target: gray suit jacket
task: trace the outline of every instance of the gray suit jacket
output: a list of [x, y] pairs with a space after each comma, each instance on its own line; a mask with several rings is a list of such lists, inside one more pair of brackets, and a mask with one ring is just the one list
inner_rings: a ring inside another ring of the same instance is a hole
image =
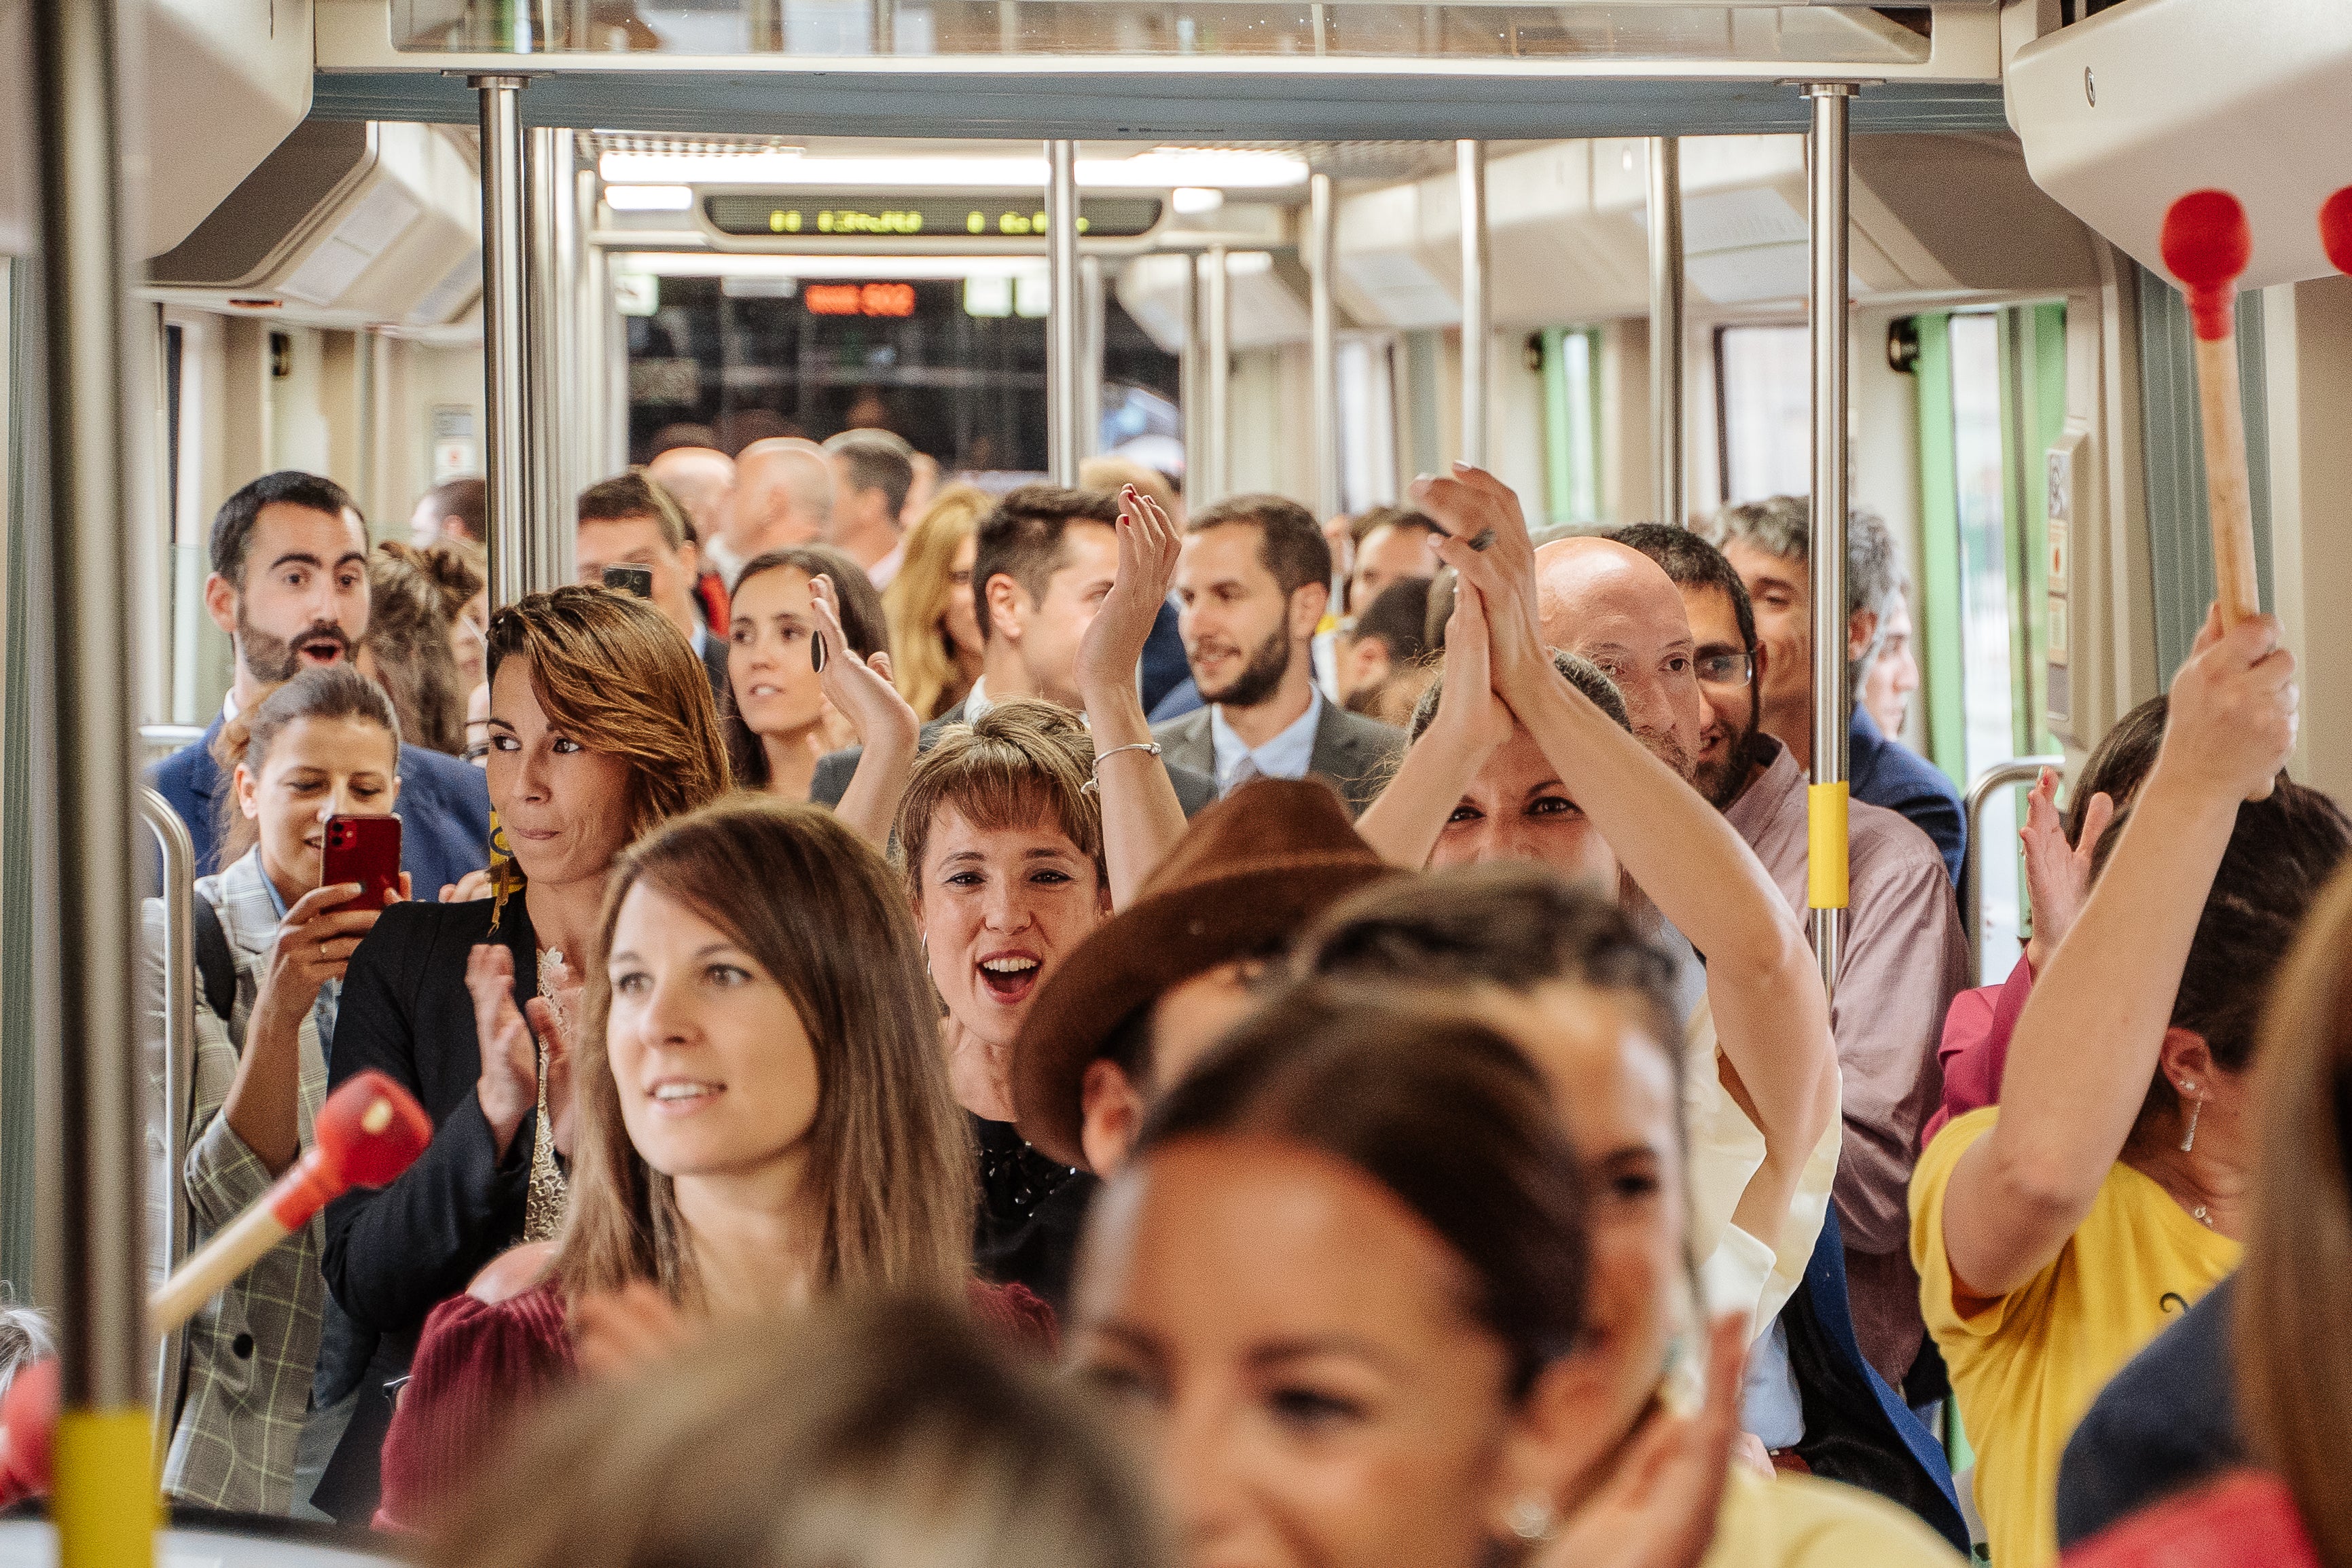
[[[1352, 815], [1360, 815], [1384, 787], [1407, 741], [1403, 731], [1348, 711], [1327, 699], [1323, 705], [1309, 764], [1310, 774], [1330, 783], [1341, 795]], [[1206, 774], [1213, 780], [1216, 768], [1212, 730], [1213, 707], [1203, 707], [1153, 728], [1172, 772], [1180, 765]]]
[[[811, 800], [836, 808], [853, 778], [863, 748], [855, 746], [821, 758], [812, 781]], [[1218, 797], [1213, 775], [1177, 765], [1171, 757], [1162, 757], [1184, 815], [1189, 819]], [[927, 753], [950, 726], [965, 722], [962, 704], [923, 726], [919, 736], [919, 753]]]

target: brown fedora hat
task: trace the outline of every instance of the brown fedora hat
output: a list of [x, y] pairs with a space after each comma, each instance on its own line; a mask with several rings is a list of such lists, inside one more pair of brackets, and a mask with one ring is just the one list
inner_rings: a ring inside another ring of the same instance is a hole
[[1044, 984], [1027, 1010], [1013, 1045], [1011, 1083], [1019, 1132], [1034, 1146], [1066, 1165], [1087, 1168], [1081, 1138], [1083, 1076], [1120, 1021], [1174, 986], [1236, 957], [1278, 944], [1339, 898], [1393, 871], [1356, 833], [1339, 795], [1320, 780], [1258, 779], [1200, 812], [1130, 904], [1093, 931]]

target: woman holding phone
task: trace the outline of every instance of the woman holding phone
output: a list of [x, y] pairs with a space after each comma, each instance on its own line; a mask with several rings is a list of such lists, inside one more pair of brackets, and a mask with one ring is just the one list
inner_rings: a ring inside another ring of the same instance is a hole
[[[310, 1145], [346, 965], [380, 916], [375, 906], [350, 907], [362, 890], [357, 883], [322, 884], [323, 845], [333, 818], [389, 818], [398, 798], [399, 726], [384, 691], [347, 664], [305, 671], [227, 724], [217, 743], [219, 764], [234, 775], [220, 833], [226, 869], [195, 883], [199, 924], [219, 933], [234, 967], [234, 993], [200, 997], [195, 1010], [196, 1056], [182, 1181], [198, 1243], [236, 1217]], [[164, 1489], [175, 1500], [210, 1508], [281, 1514], [291, 1505], [296, 1444], [306, 1416], [326, 1293], [319, 1267], [324, 1224], [316, 1218], [207, 1305], [188, 1325], [188, 1391], [165, 1462]], [[151, 904], [148, 925], [154, 950], [161, 955], [161, 904]]]

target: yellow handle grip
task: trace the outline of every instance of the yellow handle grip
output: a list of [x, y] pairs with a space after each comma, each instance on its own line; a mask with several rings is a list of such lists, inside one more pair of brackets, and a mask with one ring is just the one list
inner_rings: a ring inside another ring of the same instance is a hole
[[1843, 909], [1849, 905], [1848, 784], [1838, 782], [1808, 786], [1809, 868], [1809, 907]]
[[160, 1494], [154, 1473], [149, 1412], [138, 1408], [124, 1410], [67, 1410], [59, 1416], [53, 1451], [54, 1486], [52, 1514], [58, 1530], [60, 1568], [153, 1568], [153, 1534], [162, 1516]]

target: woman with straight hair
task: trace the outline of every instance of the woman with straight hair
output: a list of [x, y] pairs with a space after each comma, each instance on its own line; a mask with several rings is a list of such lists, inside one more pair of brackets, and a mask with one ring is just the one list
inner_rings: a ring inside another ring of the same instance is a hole
[[2057, 1559], [2056, 1483], [2063, 1447], [2103, 1385], [2149, 1340], [2239, 1264], [2254, 1146], [2249, 1084], [2263, 998], [2306, 914], [2352, 844], [2352, 822], [2326, 797], [2278, 777], [2297, 730], [2294, 663], [2273, 617], [2255, 617], [2225, 631], [2214, 613], [2174, 681], [2158, 757], [2128, 815], [2105, 836], [2104, 865], [2079, 915], [2038, 979], [2016, 1028], [1997, 1104], [1952, 1120], [1922, 1155], [1911, 1188], [1912, 1245], [1927, 1325], [1942, 1351], [1978, 1458], [1973, 1486], [1998, 1563], [2032, 1568]]
[[[180, 1184], [198, 1245], [244, 1213], [311, 1145], [346, 967], [380, 916], [375, 910], [341, 908], [362, 890], [355, 884], [320, 885], [324, 826], [332, 816], [391, 816], [398, 801], [401, 729], [385, 691], [357, 670], [342, 664], [303, 671], [228, 722], [215, 743], [215, 757], [232, 778], [219, 837], [226, 869], [194, 884], [200, 923], [218, 933], [231, 985], [223, 991], [200, 960], [205, 989], [193, 1009], [196, 1047]], [[208, 1303], [187, 1326], [186, 1392], [167, 1453], [163, 1485], [173, 1501], [209, 1509], [284, 1515], [292, 1504], [296, 1455], [320, 1351], [326, 1291], [318, 1266], [324, 1225], [315, 1218]], [[163, 954], [161, 901], [150, 902], [147, 929], [160, 975]]]
[[984, 493], [968, 485], [951, 485], [939, 493], [920, 519], [907, 531], [902, 568], [883, 593], [897, 688], [925, 723], [954, 710], [963, 701], [982, 671], [983, 647], [972, 579], [976, 559], [978, 526], [992, 506]]
[[2352, 1499], [2343, 1484], [2343, 1429], [2352, 1405], [2352, 1330], [2336, 1284], [2352, 1275], [2352, 868], [2339, 872], [2305, 925], [2266, 1009], [2252, 1105], [2253, 1182], [2232, 1326], [2239, 1403], [2257, 1469], [2241, 1470], [2137, 1513], [2066, 1555], [2072, 1568], [2352, 1568]]
[[[327, 1207], [323, 1265], [330, 1290], [361, 1331], [383, 1336], [365, 1384], [376, 1388], [403, 1371], [427, 1313], [516, 1240], [552, 1239], [562, 1217], [572, 1102], [563, 1013], [576, 1010], [582, 965], [593, 962], [608, 874], [617, 854], [665, 820], [719, 798], [730, 786], [727, 760], [706, 672], [677, 629], [649, 603], [598, 587], [566, 585], [501, 608], [491, 622], [488, 787], [494, 815], [492, 898], [448, 904], [405, 904], [388, 913], [351, 967], [329, 1087], [373, 1067], [408, 1088], [434, 1121], [435, 1137], [424, 1155], [388, 1187], [349, 1193]], [[376, 1399], [368, 1421], [353, 1416], [352, 1441], [380, 1437], [389, 1408]], [[351, 1391], [332, 1385], [320, 1390], [322, 1406]], [[350, 1494], [365, 1505], [373, 1488]]]
[[839, 811], [878, 847], [886, 844], [892, 814], [916, 756], [920, 723], [893, 686], [890, 643], [880, 600], [858, 562], [837, 549], [814, 545], [768, 551], [747, 562], [731, 589], [728, 661], [730, 692], [721, 720], [737, 783], [784, 800], [807, 801], [819, 759], [854, 743], [863, 747], [857, 768], [840, 802]]
[[650, 1375], [588, 1385], [531, 1421], [441, 1532], [427, 1561], [452, 1568], [903, 1568], [931, 1563], [973, 1568], [1169, 1568], [1173, 1563], [1142, 1483], [1077, 1392], [1048, 1370], [1009, 1356], [982, 1330], [936, 1301], [898, 1296], [828, 1306], [804, 1320], [730, 1325]]
[[961, 1293], [1009, 1333], [1051, 1341], [1050, 1317], [1028, 1292], [971, 1281], [971, 1147], [939, 1051], [918, 941], [888, 868], [869, 846], [823, 808], [736, 799], [676, 821], [623, 856], [611, 880], [580, 1028], [579, 1133], [570, 1211], [545, 1281], [498, 1302], [460, 1295], [432, 1313], [384, 1452], [383, 1522], [418, 1527], [478, 1469], [497, 1418], [572, 1373], [575, 1333], [608, 1358], [667, 1342], [682, 1320], [759, 1318], [841, 1292], [891, 1289], [951, 1298]]

